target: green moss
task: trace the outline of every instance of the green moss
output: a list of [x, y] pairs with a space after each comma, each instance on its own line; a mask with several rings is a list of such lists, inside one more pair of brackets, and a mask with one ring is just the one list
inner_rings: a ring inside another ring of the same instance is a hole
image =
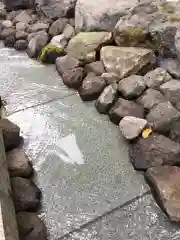
[[174, 13], [175, 11], [174, 7], [168, 3], [162, 3], [161, 5], [160, 3], [160, 8], [167, 13]]
[[145, 40], [146, 32], [146, 30], [141, 28], [130, 28], [122, 32], [123, 41], [126, 45], [126, 42], [137, 42], [137, 43], [141, 42]]
[[170, 16], [169, 21], [174, 22], [180, 22], [180, 17], [171, 17]]
[[43, 48], [40, 55], [38, 59], [40, 60], [38, 61], [45, 62], [46, 60], [47, 54], [50, 53], [62, 53], [64, 52], [64, 48], [63, 47], [59, 47], [55, 45], [49, 44]]

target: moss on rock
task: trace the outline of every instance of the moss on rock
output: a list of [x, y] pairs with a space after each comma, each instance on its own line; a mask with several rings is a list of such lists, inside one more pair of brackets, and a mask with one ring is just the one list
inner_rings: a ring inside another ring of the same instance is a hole
[[63, 47], [56, 46], [56, 45], [49, 44], [43, 48], [40, 55], [38, 59], [40, 60], [38, 61], [50, 63], [54, 63], [56, 58], [62, 56], [64, 56], [65, 55], [65, 51]]

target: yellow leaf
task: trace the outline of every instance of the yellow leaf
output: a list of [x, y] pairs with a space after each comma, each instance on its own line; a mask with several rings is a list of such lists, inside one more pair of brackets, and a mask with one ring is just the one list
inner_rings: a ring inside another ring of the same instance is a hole
[[145, 129], [142, 133], [142, 137], [144, 138], [148, 138], [148, 137], [152, 132], [152, 128], [149, 128]]

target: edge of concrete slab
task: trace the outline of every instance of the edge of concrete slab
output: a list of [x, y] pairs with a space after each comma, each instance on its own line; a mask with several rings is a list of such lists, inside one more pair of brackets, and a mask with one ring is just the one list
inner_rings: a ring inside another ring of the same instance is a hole
[[17, 227], [16, 216], [13, 202], [12, 197], [10, 181], [7, 164], [5, 152], [3, 138], [1, 133], [0, 135], [0, 239], [3, 240], [19, 240], [18, 228]]

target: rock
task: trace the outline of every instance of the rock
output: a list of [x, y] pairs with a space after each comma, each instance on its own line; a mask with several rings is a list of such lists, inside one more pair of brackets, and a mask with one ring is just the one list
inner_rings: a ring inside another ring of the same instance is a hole
[[66, 25], [63, 31], [63, 35], [64, 35], [67, 40], [68, 38], [68, 40], [75, 36], [75, 30], [70, 24], [66, 24]]
[[143, 68], [154, 63], [155, 61], [155, 57], [152, 51], [148, 49], [142, 48], [126, 47], [106, 46], [101, 49], [101, 60], [107, 72], [113, 73], [114, 74], [119, 78], [121, 79], [129, 76], [130, 75], [139, 73]]
[[144, 110], [143, 106], [140, 105], [132, 101], [121, 99], [123, 98], [119, 98], [115, 103], [111, 109], [110, 108], [109, 114], [110, 120], [114, 123], [118, 125], [121, 119], [125, 117], [126, 116], [133, 116], [139, 118], [144, 118]]
[[3, 40], [0, 40], [0, 49], [5, 47], [4, 42]]
[[11, 181], [12, 195], [16, 212], [29, 210], [27, 211], [32, 211], [36, 210], [39, 205], [40, 201], [41, 193], [39, 189], [32, 181], [32, 180], [19, 177], [14, 177], [10, 179], [12, 180]]
[[43, 31], [40, 31], [36, 33], [30, 33], [28, 36], [28, 42], [33, 38], [40, 34], [44, 34], [45, 33], [46, 35], [46, 31], [42, 30]]
[[32, 25], [31, 24], [28, 30], [28, 32], [32, 33], [35, 32], [35, 33], [39, 31], [45, 30], [45, 31], [49, 28], [49, 24], [48, 23], [38, 22], [36, 23]]
[[0, 35], [1, 37], [1, 39], [6, 39], [8, 37], [15, 37], [16, 32], [14, 28], [7, 28], [3, 29]]
[[76, 59], [68, 55], [62, 57], [60, 57], [56, 59], [56, 68], [60, 75], [62, 75], [62, 74], [67, 72], [65, 71], [71, 70], [75, 68], [80, 66], [80, 64], [79, 60]]
[[116, 74], [112, 73], [108, 73], [106, 72], [102, 74], [101, 77], [105, 80], [106, 84], [106, 85], [110, 85], [110, 84], [119, 82], [120, 79], [118, 78]]
[[129, 99], [134, 98], [140, 96], [145, 89], [146, 87], [144, 82], [144, 78], [142, 76], [136, 75], [132, 75], [126, 78], [121, 80], [118, 85], [118, 89], [121, 94], [126, 98]]
[[21, 143], [20, 132], [20, 128], [16, 125], [11, 122], [7, 119], [0, 119], [0, 130], [2, 131], [3, 135], [4, 144], [6, 152], [18, 147], [19, 147], [20, 143]]
[[79, 94], [83, 101], [92, 101], [97, 99], [100, 95], [105, 87], [105, 83], [103, 79], [100, 77], [89, 74], [90, 75], [87, 75], [82, 84], [79, 90]]
[[176, 121], [171, 124], [169, 136], [171, 140], [173, 140], [175, 142], [180, 143], [180, 121]]
[[179, 79], [180, 77], [180, 61], [176, 60], [178, 59], [167, 58], [169, 59], [165, 59], [164, 62], [164, 66], [166, 69], [172, 76], [173, 77], [177, 79]]
[[74, 28], [75, 28], [75, 19], [73, 18], [69, 18], [68, 21], [69, 24]]
[[15, 17], [15, 21], [18, 22], [24, 23], [25, 24], [29, 24], [32, 20], [32, 18], [29, 13], [25, 10], [23, 11], [22, 11]]
[[46, 233], [44, 224], [42, 220], [40, 219], [36, 213], [33, 213], [21, 211], [22, 212], [17, 213], [16, 217], [17, 219], [18, 228], [20, 237], [20, 240], [46, 240], [45, 233]]
[[61, 56], [64, 56], [65, 55], [64, 48], [60, 47], [58, 47], [55, 45], [49, 44], [43, 48], [39, 58], [40, 61], [46, 63], [51, 63], [51, 64], [55, 63], [56, 59], [57, 58]]
[[130, 1], [120, 0], [122, 1], [114, 0], [110, 1], [106, 0], [93, 1], [87, 0], [78, 0], [76, 5], [75, 12], [75, 23], [76, 31], [90, 31], [94, 30], [101, 31], [112, 31], [117, 22], [123, 15], [127, 14], [128, 10], [137, 4], [138, 1], [134, 0]]
[[69, 43], [67, 47], [67, 53], [72, 56], [78, 59], [83, 61], [86, 58], [87, 54], [91, 53], [93, 51], [100, 50], [101, 46], [105, 45], [112, 42], [112, 34], [107, 32], [82, 32], [80, 33], [79, 33], [69, 41]]
[[96, 106], [97, 111], [103, 114], [107, 114], [114, 103], [116, 99], [117, 95], [117, 85], [116, 83], [112, 83], [112, 84], [106, 87], [103, 91], [99, 97], [96, 101], [95, 104], [95, 108]]
[[179, 222], [180, 220], [180, 209], [179, 205], [180, 199], [180, 187], [178, 183], [180, 179], [180, 168], [175, 166], [159, 166], [155, 167], [149, 168], [145, 175], [148, 182], [152, 188], [153, 192], [154, 192], [160, 206], [165, 212], [171, 221], [175, 222]]
[[95, 50], [89, 53], [85, 56], [84, 57], [83, 61], [82, 62], [83, 65], [97, 61], [96, 60], [96, 51]]
[[28, 159], [24, 151], [20, 149], [15, 149], [11, 151], [9, 151], [6, 155], [7, 163], [8, 167], [8, 171], [9, 171], [11, 177], [29, 177], [32, 175], [33, 171], [32, 165]]
[[55, 45], [58, 47], [64, 48], [67, 44], [67, 40], [63, 34], [55, 36], [51, 39], [51, 40], [50, 44]]
[[79, 89], [82, 83], [84, 74], [84, 71], [82, 67], [76, 67], [78, 68], [71, 69], [64, 72], [62, 76], [63, 80], [63, 83], [70, 88]]
[[7, 12], [5, 8], [5, 6], [1, 1], [0, 14], [0, 19], [4, 20], [5, 19], [6, 19]]
[[14, 48], [19, 51], [23, 51], [27, 49], [28, 45], [28, 44], [27, 40], [19, 39], [21, 40], [17, 40], [15, 43]]
[[16, 31], [24, 31], [28, 29], [29, 25], [25, 23], [21, 22], [17, 22], [16, 25]]
[[180, 52], [180, 30], [179, 27], [175, 33], [175, 37], [174, 40], [175, 38], [174, 42], [175, 40], [175, 45], [176, 51], [179, 56]]
[[4, 0], [4, 3], [6, 7], [6, 10], [10, 11], [20, 9], [29, 8], [33, 8], [34, 6], [34, 1], [32, 0], [18, 0], [14, 1], [10, 0]]
[[170, 81], [165, 83], [160, 86], [160, 89], [161, 91], [164, 95], [172, 104], [176, 105], [180, 100], [180, 81], [176, 80], [172, 80]]
[[59, 19], [53, 22], [49, 29], [49, 35], [54, 36], [58, 35], [62, 33], [68, 21], [68, 19], [64, 18], [59, 18]]
[[4, 22], [3, 20], [1, 24], [3, 28], [12, 28], [13, 26], [13, 22], [9, 20], [4, 20]]
[[144, 80], [146, 84], [149, 88], [152, 88], [159, 89], [160, 85], [171, 80], [172, 80], [172, 78], [165, 69], [161, 68], [156, 68], [156, 69], [149, 72], [144, 76]]
[[59, 0], [53, 1], [55, 0], [49, 0], [47, 4], [41, 7], [41, 11], [45, 14], [45, 16], [51, 19], [55, 19], [59, 18], [64, 17], [70, 18], [74, 16], [74, 12], [75, 6], [77, 0]]
[[130, 140], [134, 139], [140, 135], [143, 130], [146, 126], [147, 124], [147, 120], [139, 118], [138, 118], [131, 116], [126, 116], [120, 121], [119, 126], [120, 130], [122, 134], [126, 139]]
[[42, 51], [43, 47], [45, 47], [48, 41], [48, 34], [46, 32], [42, 31], [38, 33], [36, 33], [35, 37], [31, 38], [28, 44], [28, 48], [27, 52], [30, 58], [31, 57], [37, 57], [40, 53]]
[[94, 72], [97, 76], [101, 76], [105, 71], [105, 70], [101, 62], [102, 61], [95, 61], [97, 62], [93, 62], [85, 65], [84, 69], [86, 74], [88, 74], [90, 72]]
[[180, 157], [180, 146], [179, 144], [172, 141], [168, 138], [162, 135], [155, 134], [153, 133], [147, 138], [141, 138], [135, 143], [130, 146], [129, 150], [129, 154], [130, 160], [136, 170], [142, 170], [144, 171], [151, 167], [163, 165], [173, 165], [179, 162], [180, 160], [179, 155]]
[[149, 124], [152, 126], [153, 130], [158, 132], [167, 133], [170, 129], [171, 124], [175, 121], [180, 119], [180, 113], [174, 108], [170, 102], [162, 102], [152, 108], [146, 117], [146, 120], [147, 118]]
[[16, 40], [14, 36], [11, 36], [7, 37], [4, 41], [5, 48], [6, 47], [13, 48]]
[[28, 36], [28, 35], [29, 34], [24, 31], [17, 31], [16, 34], [16, 39], [18, 40], [22, 39], [26, 40]]
[[144, 106], [145, 110], [149, 110], [156, 105], [160, 103], [165, 102], [167, 101], [163, 95], [158, 91], [154, 89], [148, 88], [150, 89], [148, 89], [137, 99], [137, 103], [138, 103]]

